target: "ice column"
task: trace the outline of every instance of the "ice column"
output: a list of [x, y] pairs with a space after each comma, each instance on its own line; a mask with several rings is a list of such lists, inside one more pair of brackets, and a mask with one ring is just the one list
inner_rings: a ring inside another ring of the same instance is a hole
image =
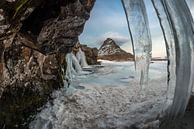
[[[180, 116], [184, 115], [185, 110], [189, 100], [193, 83], [194, 78], [193, 77], [194, 54], [193, 50], [194, 50], [193, 46], [194, 42], [192, 25], [193, 23], [192, 17], [187, 5], [186, 4], [185, 0], [152, 0], [159, 18], [167, 44], [170, 49], [168, 50], [169, 54], [170, 64], [169, 69], [173, 71], [170, 75], [169, 90], [175, 86], [173, 103], [172, 104], [168, 112], [169, 117], [172, 118], [177, 118], [175, 117]], [[171, 65], [175, 65], [176, 63], [176, 67], [177, 68], [173, 69]], [[175, 69], [175, 74], [174, 76], [174, 71]], [[175, 53], [175, 55], [172, 54]]]
[[148, 81], [148, 76], [149, 66], [151, 58], [152, 43], [150, 33], [148, 21], [148, 19], [144, 2], [143, 0], [122, 0], [122, 2], [127, 18], [128, 25], [133, 47], [133, 49], [135, 57], [135, 63], [138, 76], [139, 78], [140, 76], [140, 84], [142, 89], [146, 87], [144, 86], [147, 85]]
[[72, 55], [72, 62], [75, 69], [77, 73], [81, 73], [82, 71], [82, 69], [79, 63], [79, 62], [76, 57], [73, 53], [71, 53]]
[[194, 18], [194, 1], [192, 0], [186, 0], [187, 3], [189, 8], [190, 8], [190, 11]]
[[175, 40], [173, 34], [173, 30], [171, 25], [168, 20], [169, 18], [169, 16], [165, 13], [165, 9], [161, 1], [158, 1], [152, 0], [154, 7], [156, 11], [157, 15], [159, 19], [160, 25], [162, 29], [163, 34], [166, 46], [166, 50], [168, 59], [167, 74], [168, 72], [168, 84], [167, 89], [166, 102], [163, 109], [164, 111], [170, 106], [171, 106], [173, 101], [175, 89], [176, 83], [176, 72], [175, 74], [176, 68], [176, 57]]
[[71, 82], [73, 78], [73, 77], [76, 73], [76, 72], [73, 67], [72, 64], [72, 53], [68, 53], [66, 56], [66, 61], [67, 65], [66, 70], [66, 77], [65, 75], [66, 79], [67, 79]]
[[82, 48], [79, 48], [79, 50], [76, 55], [77, 58], [83, 68], [85, 67], [89, 67], [88, 66], [86, 59], [85, 53], [80, 49]]

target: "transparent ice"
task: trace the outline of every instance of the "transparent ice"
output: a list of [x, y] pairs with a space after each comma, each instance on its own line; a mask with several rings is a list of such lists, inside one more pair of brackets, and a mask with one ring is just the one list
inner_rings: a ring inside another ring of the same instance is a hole
[[132, 42], [134, 54], [135, 56], [135, 62], [137, 73], [137, 74], [140, 78], [140, 85], [143, 90], [148, 83], [148, 73], [151, 57], [152, 44], [149, 27], [147, 14], [146, 11], [145, 5], [143, 0], [122, 0], [123, 5], [127, 18], [128, 25], [129, 29], [130, 37]]

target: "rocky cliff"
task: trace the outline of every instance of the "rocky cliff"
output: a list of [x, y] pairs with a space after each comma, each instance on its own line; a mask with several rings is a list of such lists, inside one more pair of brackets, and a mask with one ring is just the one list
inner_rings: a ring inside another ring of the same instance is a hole
[[134, 57], [133, 56], [131, 53], [128, 53], [120, 48], [113, 39], [109, 38], [107, 38], [104, 42], [100, 48], [98, 52], [98, 59], [108, 60], [113, 61], [111, 60], [122, 61], [133, 60]]
[[63, 87], [64, 71], [66, 65], [65, 60], [65, 55], [72, 50], [72, 48], [78, 40], [78, 36], [82, 33], [85, 22], [88, 20], [90, 12], [94, 4], [95, 0], [1, 0], [0, 3], [0, 128], [5, 129], [15, 129], [13, 128], [25, 129], [28, 122], [27, 118], [32, 114], [47, 101], [51, 92], [55, 89]]
[[78, 43], [74, 46], [73, 50], [75, 54], [78, 52], [79, 48], [81, 48], [84, 53], [85, 53], [87, 62], [89, 65], [93, 65], [98, 64], [97, 60], [98, 56], [98, 49], [97, 48], [93, 48], [89, 47], [88, 46], [83, 44]]

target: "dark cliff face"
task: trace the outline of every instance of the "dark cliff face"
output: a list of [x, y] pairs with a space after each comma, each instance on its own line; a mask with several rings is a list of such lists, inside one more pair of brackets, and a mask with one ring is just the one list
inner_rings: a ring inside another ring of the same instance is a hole
[[43, 105], [47, 100], [52, 91], [63, 86], [63, 69], [65, 69], [65, 56], [67, 52], [71, 51], [73, 46], [78, 40], [78, 36], [82, 33], [84, 25], [94, 4], [95, 0], [1, 0], [0, 3], [0, 128], [8, 129], [17, 128], [21, 129], [24, 128], [26, 129], [25, 125], [22, 125], [30, 115], [37, 111], [36, 109]]

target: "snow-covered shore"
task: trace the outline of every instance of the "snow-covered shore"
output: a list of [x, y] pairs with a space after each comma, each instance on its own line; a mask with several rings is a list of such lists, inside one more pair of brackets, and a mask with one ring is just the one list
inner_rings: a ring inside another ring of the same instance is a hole
[[37, 115], [35, 120], [31, 124], [31, 129], [124, 129], [133, 127], [139, 129], [149, 129], [153, 127], [157, 129], [159, 125], [159, 115], [161, 111], [164, 104], [165, 97], [166, 91], [166, 62], [155, 62], [151, 64], [150, 73], [150, 78], [149, 85], [143, 92], [139, 92], [138, 80], [136, 78], [133, 62], [118, 62], [102, 61], [102, 67], [96, 69], [94, 73], [90, 75], [79, 76], [74, 79], [72, 86], [66, 94], [62, 89], [53, 93], [54, 102], [49, 102], [43, 110]]

